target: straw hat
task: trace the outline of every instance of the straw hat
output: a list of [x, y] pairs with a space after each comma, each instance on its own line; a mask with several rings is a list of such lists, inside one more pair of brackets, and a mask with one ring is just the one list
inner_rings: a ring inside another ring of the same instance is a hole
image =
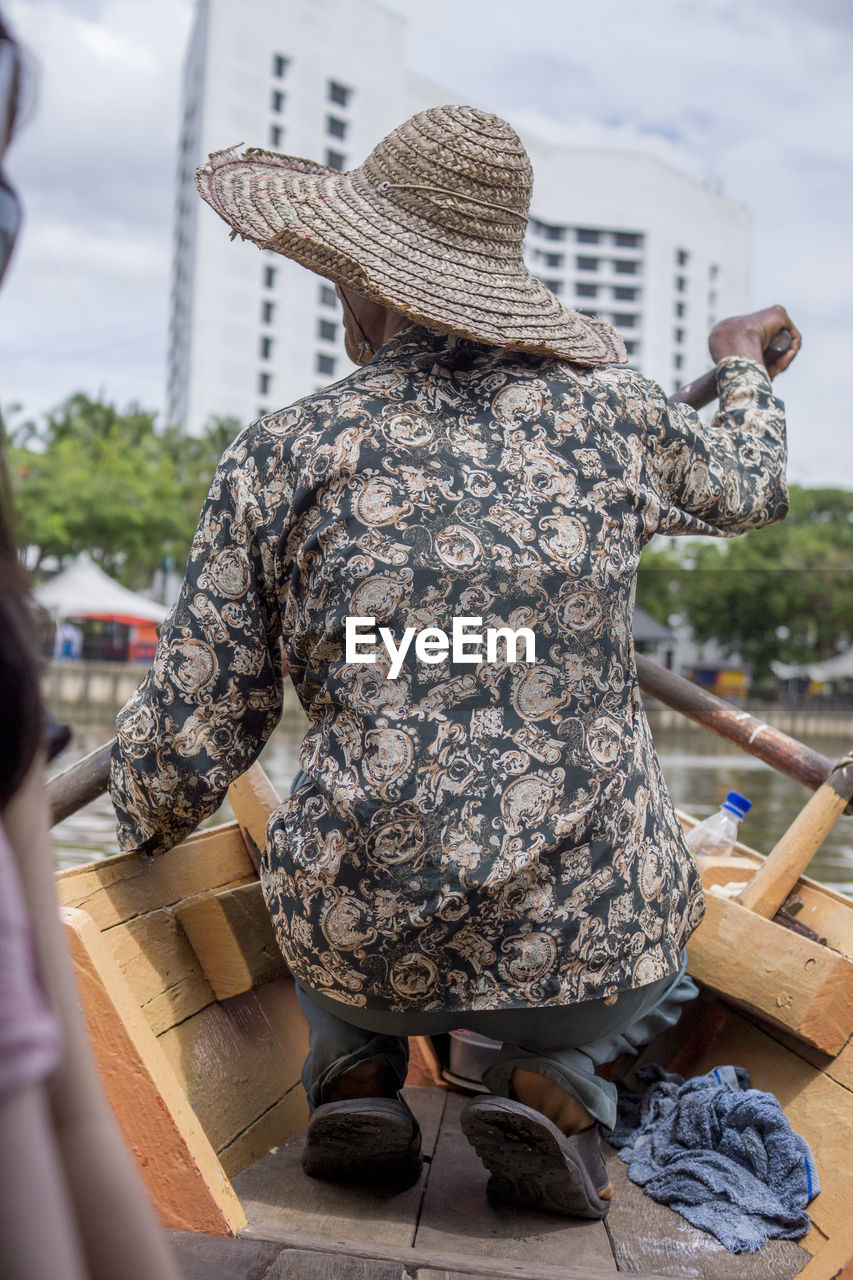
[[200, 194], [241, 237], [294, 260], [322, 276], [430, 328], [492, 345], [594, 365], [624, 362], [627, 358], [622, 339], [610, 325], [568, 309], [526, 269], [522, 255], [532, 187], [532, 171], [528, 155], [513, 128], [500, 118], [467, 106], [444, 106], [416, 114], [381, 141], [360, 167], [342, 173], [307, 160], [252, 148], [241, 154], [236, 147], [213, 153], [195, 176]]

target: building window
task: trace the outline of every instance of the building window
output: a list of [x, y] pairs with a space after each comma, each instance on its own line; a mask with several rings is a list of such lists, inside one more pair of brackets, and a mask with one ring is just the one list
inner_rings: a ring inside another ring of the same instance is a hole
[[635, 260], [613, 260], [613, 269], [618, 274], [638, 274], [639, 263]]
[[685, 337], [685, 329], [678, 327], [673, 330], [675, 344], [683, 344]]
[[344, 154], [332, 149], [327, 149], [326, 154], [325, 163], [330, 167], [339, 171], [343, 171], [345, 167], [346, 159]]
[[261, 313], [262, 323], [272, 323], [274, 318], [275, 308], [275, 304], [270, 301], [266, 300], [262, 302]]
[[586, 308], [577, 308], [578, 313], [592, 319], [598, 319], [598, 313], [592, 309]]
[[615, 245], [625, 248], [639, 248], [642, 244], [643, 236], [638, 233], [616, 232], [613, 237]]
[[719, 272], [719, 268], [717, 264], [711, 264], [709, 267], [709, 279], [714, 281], [717, 277]]
[[267, 372], [260, 372], [258, 378], [258, 390], [260, 394], [267, 395], [270, 393], [272, 380], [272, 375]]
[[318, 320], [318, 335], [320, 339], [332, 342], [336, 341], [337, 333], [337, 325], [325, 319]]
[[329, 376], [333, 376], [335, 371], [335, 358], [329, 355], [318, 353], [316, 357], [316, 362], [315, 366], [317, 372]]
[[683, 267], [687, 265], [689, 260], [689, 253], [681, 248], [676, 251], [676, 261], [678, 266]]
[[585, 243], [598, 244], [601, 239], [601, 234], [598, 230], [590, 229], [578, 228], [576, 232], [576, 238], [578, 242]]
[[632, 356], [636, 354], [639, 348], [639, 343], [636, 341], [626, 340], [624, 345], [628, 356]]
[[635, 287], [623, 286], [613, 286], [613, 296], [615, 300], [626, 301], [632, 302], [637, 301], [639, 294], [639, 289]]
[[536, 219], [531, 219], [531, 229], [538, 235], [545, 239], [556, 241], [565, 239], [566, 233], [566, 227], [546, 224]]
[[271, 110], [275, 113], [280, 113], [284, 110], [285, 100], [285, 95], [282, 91], [274, 89], [271, 93]]
[[257, 411], [256, 417], [261, 418], [265, 417], [269, 414], [270, 410], [266, 407], [259, 407]]
[[346, 107], [353, 90], [344, 86], [338, 82], [332, 81], [328, 81], [328, 100], [338, 105]]
[[269, 265], [265, 265], [263, 272], [263, 282], [265, 288], [273, 288], [275, 283], [276, 273], [276, 267]]
[[717, 303], [717, 290], [709, 290], [708, 297], [708, 304], [709, 308], [714, 308]]
[[576, 256], [576, 268], [579, 270], [587, 270], [594, 271], [598, 270], [600, 260], [596, 257]]
[[548, 269], [559, 269], [563, 267], [564, 263], [564, 255], [560, 253], [553, 253], [536, 250], [538, 258]]
[[683, 318], [686, 313], [686, 307], [684, 302], [680, 301], [676, 301], [674, 305], [675, 314], [677, 318]]
[[269, 133], [269, 144], [272, 149], [277, 149], [281, 147], [283, 143], [284, 131], [282, 127], [278, 125], [271, 125]]
[[282, 78], [285, 76], [290, 59], [280, 54], [274, 54], [272, 61], [272, 73], [275, 78]]
[[546, 288], [556, 295], [561, 294], [563, 287], [562, 281], [553, 279], [542, 279], [541, 282]]
[[263, 359], [269, 359], [272, 357], [273, 345], [273, 339], [270, 337], [262, 336], [260, 340], [260, 357]]
[[338, 301], [333, 286], [326, 284], [319, 285], [319, 301], [321, 305], [334, 307]]
[[329, 115], [326, 121], [326, 132], [331, 136], [342, 140], [346, 138], [348, 126], [348, 122], [337, 117]]
[[677, 276], [675, 279], [675, 286], [677, 291], [682, 292], [686, 291], [687, 285], [686, 277], [682, 276]]
[[613, 316], [613, 324], [618, 328], [634, 328], [637, 324], [637, 315], [628, 313], [615, 313]]
[[575, 287], [576, 296], [595, 298], [598, 294], [598, 285], [588, 283], [578, 282]]
[[673, 357], [673, 366], [676, 371], [681, 370], [683, 366], [683, 355], [680, 353], [676, 353]]

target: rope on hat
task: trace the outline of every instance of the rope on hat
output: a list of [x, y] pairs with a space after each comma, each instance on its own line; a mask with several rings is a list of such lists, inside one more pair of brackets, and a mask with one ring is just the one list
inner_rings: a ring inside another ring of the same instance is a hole
[[384, 193], [391, 189], [405, 189], [426, 191], [450, 196], [454, 204], [459, 199], [470, 202], [491, 210], [499, 210], [521, 220], [526, 225], [528, 221], [528, 215], [503, 205], [483, 200], [464, 193], [441, 187], [423, 184], [399, 183], [392, 183], [386, 180], [379, 184], [378, 190]]

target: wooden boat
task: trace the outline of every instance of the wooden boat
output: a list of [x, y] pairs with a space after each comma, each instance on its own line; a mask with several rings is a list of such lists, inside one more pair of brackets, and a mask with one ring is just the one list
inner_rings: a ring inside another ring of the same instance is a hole
[[[641, 659], [640, 681], [647, 690], [818, 790], [770, 858], [739, 844], [734, 856], [701, 860], [709, 912], [689, 946], [690, 968], [703, 990], [680, 1024], [641, 1055], [690, 1077], [725, 1062], [748, 1067], [755, 1087], [773, 1092], [815, 1152], [823, 1189], [810, 1206], [813, 1228], [800, 1243], [772, 1242], [762, 1254], [735, 1255], [633, 1186], [615, 1152], [608, 1165], [617, 1193], [605, 1224], [489, 1207], [484, 1194], [486, 1175], [461, 1133], [457, 1117], [466, 1097], [446, 1085], [440, 1072], [447, 1062], [442, 1041], [413, 1043], [410, 1103], [421, 1120], [428, 1159], [420, 1183], [398, 1194], [335, 1187], [303, 1177], [299, 1158], [307, 1108], [299, 1077], [308, 1037], [262, 901], [256, 866], [267, 817], [279, 799], [257, 765], [228, 792], [235, 820], [194, 834], [158, 860], [122, 854], [59, 874], [57, 888], [103, 1082], [165, 1225], [172, 1230], [186, 1276], [402, 1277], [513, 1276], [598, 1280], [625, 1270], [646, 1277], [671, 1276], [830, 1279], [853, 1271], [853, 901], [800, 874], [853, 790], [853, 767], [841, 770], [794, 741]], [[104, 748], [53, 786], [57, 815], [104, 787]], [[776, 908], [792, 889], [802, 905], [795, 921]], [[614, 1067], [623, 1074], [636, 1060]]]

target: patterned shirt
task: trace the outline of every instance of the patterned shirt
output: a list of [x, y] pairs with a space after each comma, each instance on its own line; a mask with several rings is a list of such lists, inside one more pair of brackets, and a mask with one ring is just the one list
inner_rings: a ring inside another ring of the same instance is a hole
[[[656, 758], [637, 686], [631, 626], [639, 554], [653, 533], [731, 535], [781, 519], [786, 511], [784, 412], [761, 365], [735, 357], [718, 363], [719, 410], [711, 426], [625, 366], [589, 368], [498, 349], [412, 327], [391, 338], [370, 362], [339, 383], [255, 423], [239, 436], [221, 460], [200, 519], [181, 595], [164, 626], [151, 673], [119, 716], [111, 785], [122, 847], [163, 851], [214, 810], [229, 783], [253, 762], [281, 715], [282, 658], [309, 721], [300, 756], [307, 778], [270, 819], [260, 873], [283, 955], [301, 982], [353, 1007], [455, 1011], [569, 1004], [648, 984], [677, 970], [680, 949], [703, 915], [702, 889]], [[464, 617], [469, 639], [455, 654], [440, 643]], [[408, 627], [417, 633], [392, 677], [391, 655]], [[360, 644], [347, 658], [347, 618], [360, 618]], [[471, 638], [492, 628], [498, 637], [490, 652]], [[499, 629], [519, 631], [515, 650]]]

